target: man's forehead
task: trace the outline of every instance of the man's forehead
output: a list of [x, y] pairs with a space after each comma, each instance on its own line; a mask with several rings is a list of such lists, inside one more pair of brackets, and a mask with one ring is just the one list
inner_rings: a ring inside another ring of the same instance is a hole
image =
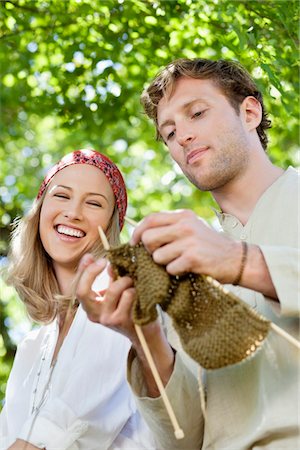
[[158, 123], [164, 122], [166, 118], [165, 116], [172, 112], [174, 105], [181, 109], [185, 109], [194, 103], [200, 102], [207, 103], [209, 102], [213, 95], [223, 95], [220, 89], [213, 80], [207, 79], [199, 79], [187, 77], [180, 77], [159, 101], [157, 108], [157, 115]]
[[165, 95], [161, 99], [157, 105], [162, 105], [167, 103], [178, 96], [185, 95], [189, 98], [192, 97], [196, 98], [201, 97], [205, 98], [210, 94], [214, 92], [217, 94], [222, 94], [222, 92], [216, 81], [212, 79], [206, 79], [187, 77], [180, 77], [167, 89]]

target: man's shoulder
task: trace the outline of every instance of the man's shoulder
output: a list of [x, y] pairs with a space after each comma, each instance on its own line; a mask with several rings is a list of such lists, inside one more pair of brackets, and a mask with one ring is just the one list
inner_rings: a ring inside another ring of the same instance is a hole
[[285, 171], [283, 177], [283, 181], [286, 183], [299, 183], [300, 181], [300, 170], [292, 166], [289, 166]]
[[293, 200], [296, 198], [295, 194], [299, 191], [300, 183], [300, 172], [295, 167], [289, 166], [270, 188], [269, 192], [271, 196], [276, 196], [276, 198], [283, 198], [287, 199], [287, 196], [291, 195]]

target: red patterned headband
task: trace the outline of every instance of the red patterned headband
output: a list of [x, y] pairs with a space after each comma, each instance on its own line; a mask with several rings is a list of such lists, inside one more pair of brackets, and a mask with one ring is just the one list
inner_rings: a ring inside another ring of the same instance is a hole
[[40, 187], [37, 197], [38, 200], [42, 195], [56, 173], [68, 166], [75, 164], [90, 164], [100, 169], [108, 179], [114, 193], [119, 214], [119, 225], [121, 230], [123, 226], [127, 207], [127, 195], [125, 183], [122, 174], [114, 163], [106, 156], [94, 150], [83, 149], [72, 152], [66, 155], [54, 166], [47, 173]]

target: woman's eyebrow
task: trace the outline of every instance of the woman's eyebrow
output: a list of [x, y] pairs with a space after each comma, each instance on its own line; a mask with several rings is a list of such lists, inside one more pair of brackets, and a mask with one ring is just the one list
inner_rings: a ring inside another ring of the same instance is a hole
[[55, 184], [57, 185], [52, 186], [50, 190], [48, 191], [50, 192], [57, 188], [64, 188], [71, 191], [72, 189], [73, 188], [63, 185], [59, 185]]
[[103, 197], [108, 203], [108, 200], [106, 196], [104, 194], [98, 193], [97, 193], [90, 192], [85, 195], [91, 195], [100, 196]]
[[[64, 188], [70, 191], [74, 190], [71, 187], [63, 185], [55, 185], [51, 188], [50, 192], [55, 189], [58, 188]], [[105, 195], [100, 193], [89, 192], [85, 194], [87, 195], [85, 196], [91, 195], [103, 197], [108, 203], [108, 200], [106, 196]]]
[[64, 185], [56, 185], [53, 187], [60, 187], [65, 188], [69, 190], [72, 190], [72, 188]]

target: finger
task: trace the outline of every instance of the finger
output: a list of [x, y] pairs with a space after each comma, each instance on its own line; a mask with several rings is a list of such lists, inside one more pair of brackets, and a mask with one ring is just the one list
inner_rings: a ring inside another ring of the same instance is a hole
[[165, 212], [155, 213], [151, 214], [142, 220], [142, 222], [138, 225], [134, 231], [130, 241], [130, 245], [135, 245], [141, 241], [144, 232], [149, 229], [168, 225], [173, 223], [178, 220], [178, 214], [181, 211], [176, 211], [174, 212]]
[[115, 325], [121, 325], [126, 328], [132, 325], [133, 325], [132, 314], [132, 308], [135, 300], [136, 292], [134, 288], [127, 288], [122, 294], [116, 310], [115, 312], [115, 316], [118, 317], [118, 323]]
[[133, 282], [131, 278], [127, 277], [121, 277], [115, 281], [111, 283], [111, 284], [106, 291], [102, 305], [103, 311], [110, 314], [114, 312], [117, 308], [120, 300], [124, 291], [132, 286]]
[[100, 274], [106, 266], [106, 259], [100, 259], [95, 262], [90, 264], [83, 270], [79, 281], [77, 286], [76, 293], [78, 300], [84, 300], [89, 296], [95, 299], [95, 292], [93, 292], [91, 288], [93, 283], [95, 280], [96, 276]]
[[81, 272], [90, 264], [96, 261], [92, 254], [88, 253], [86, 253], [81, 259], [78, 266], [77, 273], [80, 272]]
[[189, 269], [189, 265], [185, 259], [182, 256], [176, 259], [175, 259], [166, 265], [166, 271], [171, 275], [181, 275], [187, 272], [192, 271], [193, 270]]
[[111, 280], [110, 283], [115, 280], [117, 279], [116, 271], [114, 269], [110, 263], [109, 263], [107, 267], [107, 271], [109, 276], [110, 276]]
[[126, 289], [123, 293], [120, 301], [118, 307], [118, 311], [123, 313], [126, 316], [131, 317], [131, 313], [136, 294], [136, 292], [135, 288], [131, 287], [131, 288]]
[[170, 263], [181, 256], [186, 250], [187, 246], [186, 240], [182, 238], [182, 240], [172, 242], [166, 245], [162, 246], [157, 249], [155, 249], [152, 255], [153, 259], [157, 264], [166, 265]]
[[143, 233], [142, 237], [142, 241], [144, 245], [148, 252], [152, 254], [154, 252], [158, 249], [162, 248], [168, 244], [174, 243], [182, 238], [181, 231], [180, 223], [176, 223], [165, 226], [153, 228], [152, 229], [148, 229]]
[[198, 274], [202, 274], [207, 275], [209, 274], [201, 262], [198, 256], [194, 254], [191, 250], [190, 252], [185, 252], [166, 265], [166, 270], [169, 274], [174, 275], [181, 275], [188, 272], [192, 272]]
[[76, 299], [76, 296], [77, 288], [83, 272], [90, 263], [96, 262], [94, 258], [91, 254], [87, 253], [81, 259], [79, 263], [78, 268], [72, 283], [72, 297]]
[[97, 293], [100, 299], [101, 298], [102, 299], [105, 295], [107, 290], [108, 289], [104, 289], [97, 292]]

